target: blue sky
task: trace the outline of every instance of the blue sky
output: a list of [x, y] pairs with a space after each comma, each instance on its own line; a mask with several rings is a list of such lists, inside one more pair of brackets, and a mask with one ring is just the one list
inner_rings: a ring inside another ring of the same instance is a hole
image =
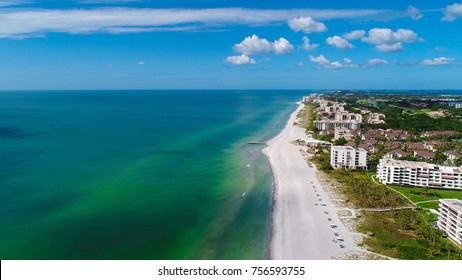
[[462, 2], [446, 1], [327, 1], [289, 0], [285, 1], [171, 0], [144, 1], [140, 0], [72, 0], [66, 1], [0, 0], [0, 90], [59, 89], [462, 89]]

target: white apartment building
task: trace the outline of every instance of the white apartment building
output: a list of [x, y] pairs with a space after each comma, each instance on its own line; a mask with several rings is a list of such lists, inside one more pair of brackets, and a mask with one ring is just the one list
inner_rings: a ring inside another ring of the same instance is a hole
[[400, 160], [396, 160], [385, 157], [381, 159], [377, 168], [377, 179], [384, 184], [395, 184], [408, 185], [422, 187], [426, 187], [462, 190], [462, 168], [453, 166], [444, 166], [422, 162], [417, 162]]
[[367, 152], [365, 149], [359, 148], [356, 149], [348, 146], [331, 146], [331, 157], [330, 161], [331, 165], [334, 169], [344, 168], [359, 169], [367, 169]]
[[323, 120], [318, 120], [314, 121], [314, 124], [317, 130], [325, 130], [339, 128], [345, 128], [355, 130], [359, 130], [361, 127], [361, 121], [355, 120], [341, 120], [321, 119]]
[[345, 128], [340, 128], [336, 127], [334, 130], [334, 139], [336, 140], [342, 138], [346, 139], [348, 141], [354, 138], [358, 135], [358, 131], [356, 130], [352, 130]]
[[460, 246], [462, 246], [462, 200], [452, 199], [441, 199], [439, 207], [439, 216], [437, 224], [439, 229], [444, 230], [447, 234], [450, 239]]

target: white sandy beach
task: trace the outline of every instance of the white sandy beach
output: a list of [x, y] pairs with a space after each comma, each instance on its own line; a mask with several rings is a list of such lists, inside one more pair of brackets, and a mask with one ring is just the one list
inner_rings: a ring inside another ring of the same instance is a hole
[[[350, 234], [340, 221], [331, 202], [315, 176], [315, 166], [309, 167], [299, 150], [301, 147], [290, 143], [294, 140], [305, 137], [305, 130], [293, 124], [299, 110], [305, 105], [301, 104], [291, 116], [286, 126], [280, 134], [268, 142], [268, 146], [263, 151], [271, 165], [275, 183], [272, 237], [270, 247], [270, 259], [330, 259], [349, 252], [356, 251], [356, 247]], [[343, 249], [333, 233], [338, 233], [339, 237], [343, 239]], [[331, 223], [335, 224], [337, 228], [331, 228]], [[321, 202], [328, 206], [320, 206]]]

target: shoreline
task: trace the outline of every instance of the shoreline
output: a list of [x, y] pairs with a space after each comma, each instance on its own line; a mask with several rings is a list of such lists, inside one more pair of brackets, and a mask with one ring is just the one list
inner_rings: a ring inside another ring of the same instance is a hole
[[[353, 241], [351, 234], [344, 226], [338, 216], [335, 208], [318, 180], [316, 176], [317, 171], [315, 166], [309, 167], [299, 150], [301, 147], [290, 143], [294, 140], [305, 137], [305, 129], [293, 125], [297, 118], [297, 114], [305, 105], [298, 101], [299, 106], [291, 115], [285, 126], [280, 133], [268, 141], [266, 146], [262, 151], [269, 163], [273, 179], [272, 190], [271, 227], [267, 254], [269, 259], [331, 259], [355, 251], [364, 251], [358, 249]], [[334, 232], [338, 234], [343, 241], [337, 241]], [[330, 227], [333, 222], [335, 228]], [[327, 204], [321, 207], [320, 203]]]

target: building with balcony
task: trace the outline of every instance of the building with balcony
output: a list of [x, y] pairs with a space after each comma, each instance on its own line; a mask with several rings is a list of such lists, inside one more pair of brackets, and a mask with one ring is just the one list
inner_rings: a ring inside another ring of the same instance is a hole
[[459, 246], [462, 247], [462, 200], [452, 199], [441, 199], [439, 206], [439, 215], [437, 224], [439, 229], [445, 231], [450, 239]]
[[330, 161], [331, 165], [334, 169], [346, 168], [353, 169], [367, 169], [367, 150], [360, 148], [355, 148], [348, 146], [332, 146], [331, 151], [331, 157]]
[[462, 167], [436, 165], [424, 162], [419, 162], [399, 160], [383, 157], [380, 161], [377, 167], [377, 177], [380, 182], [384, 184], [395, 184], [422, 187], [462, 190]]

